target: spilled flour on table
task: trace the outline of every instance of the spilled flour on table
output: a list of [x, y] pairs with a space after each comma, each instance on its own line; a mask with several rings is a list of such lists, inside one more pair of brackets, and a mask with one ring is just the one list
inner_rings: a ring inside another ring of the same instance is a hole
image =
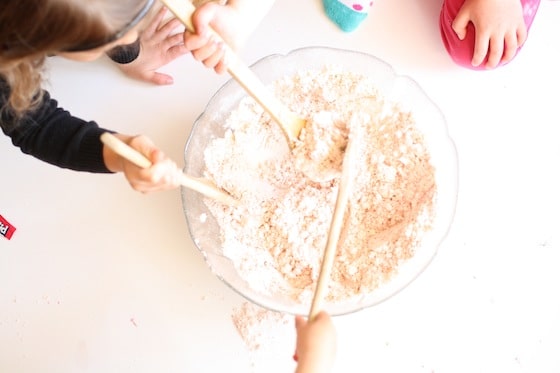
[[295, 350], [295, 330], [294, 317], [289, 315], [268, 310], [252, 303], [245, 302], [233, 310], [231, 317], [234, 325], [249, 353], [250, 363], [255, 372], [263, 371], [260, 367], [272, 367], [271, 360], [277, 360], [281, 366], [295, 366], [295, 364], [291, 359], [292, 350], [287, 351], [285, 347], [293, 345]]
[[267, 346], [275, 336], [274, 329], [283, 329], [289, 327], [293, 324], [293, 320], [287, 315], [282, 313], [271, 311], [248, 302], [244, 302], [241, 306], [235, 309], [232, 314], [232, 320], [238, 332], [247, 348], [251, 351], [255, 351]]

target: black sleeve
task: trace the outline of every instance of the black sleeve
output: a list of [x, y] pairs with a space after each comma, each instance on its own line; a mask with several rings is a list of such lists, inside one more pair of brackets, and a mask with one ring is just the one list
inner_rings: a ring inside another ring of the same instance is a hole
[[108, 57], [112, 59], [115, 62], [121, 64], [127, 64], [133, 62], [138, 56], [140, 52], [140, 40], [138, 39], [134, 43], [126, 45], [114, 47], [106, 53]]
[[[4, 133], [11, 138], [13, 144], [23, 152], [48, 163], [64, 168], [95, 173], [110, 173], [104, 163], [102, 152], [103, 146], [100, 140], [100, 135], [108, 131], [99, 127], [95, 122], [88, 122], [72, 116], [70, 113], [59, 107], [57, 101], [51, 98], [46, 91], [38, 108], [17, 118], [8, 110], [2, 109], [0, 117], [0, 124]], [[8, 95], [10, 90], [4, 80], [0, 79], [0, 108], [5, 108]]]

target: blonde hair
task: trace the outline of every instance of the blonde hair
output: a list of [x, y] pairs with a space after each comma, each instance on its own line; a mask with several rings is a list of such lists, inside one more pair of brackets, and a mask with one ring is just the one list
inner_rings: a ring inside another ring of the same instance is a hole
[[84, 45], [101, 45], [126, 26], [146, 5], [149, 0], [2, 0], [0, 7], [0, 74], [11, 90], [7, 102], [8, 106], [0, 109], [8, 109], [18, 115], [34, 107], [41, 99], [41, 87], [44, 64], [46, 57]]

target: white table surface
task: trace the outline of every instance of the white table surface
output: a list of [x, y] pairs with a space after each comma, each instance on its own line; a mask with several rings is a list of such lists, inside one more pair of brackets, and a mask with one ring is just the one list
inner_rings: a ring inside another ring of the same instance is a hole
[[[390, 62], [398, 73], [413, 76], [444, 112], [459, 155], [459, 194], [456, 215], [449, 234], [429, 268], [405, 290], [380, 305], [335, 319], [339, 340], [335, 372], [560, 372], [560, 361], [560, 120], [558, 88], [560, 84], [560, 2], [543, 0], [526, 45], [513, 63], [492, 72], [474, 72], [453, 65], [445, 52], [439, 36], [438, 17], [441, 1], [379, 1], [357, 31], [345, 35], [324, 16], [320, 1], [279, 0], [240, 54], [249, 64], [266, 55], [314, 45], [339, 47], [367, 52]], [[262, 336], [266, 342], [258, 351], [249, 351], [232, 323], [232, 311], [246, 301], [213, 276], [189, 237], [179, 190], [144, 196], [131, 190], [122, 176], [82, 174], [59, 169], [22, 154], [4, 137], [0, 138], [1, 169], [0, 214], [18, 228], [11, 240], [0, 237], [0, 372], [291, 372], [295, 330], [288, 324], [283, 333]], [[163, 69], [175, 77], [173, 87], [154, 87], [126, 79], [110, 62], [77, 63], [56, 59], [51, 60], [50, 91], [69, 111], [121, 132], [147, 134], [181, 166], [189, 129], [212, 95], [229, 77], [216, 75], [186, 55]]]

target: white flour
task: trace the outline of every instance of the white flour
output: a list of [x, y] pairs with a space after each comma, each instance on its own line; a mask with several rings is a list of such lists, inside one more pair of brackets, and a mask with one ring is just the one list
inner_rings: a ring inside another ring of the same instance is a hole
[[[397, 272], [399, 263], [411, 257], [421, 233], [430, 227], [436, 185], [429, 155], [411, 114], [400, 110], [396, 105], [384, 102], [369, 78], [331, 67], [321, 70], [307, 71], [276, 81], [273, 88], [278, 98], [310, 123], [302, 132], [301, 141], [292, 153], [280, 128], [251, 97], [245, 98], [227, 119], [225, 136], [210, 143], [205, 151], [206, 176], [242, 202], [240, 207], [230, 207], [209, 200], [205, 201], [221, 228], [224, 255], [232, 259], [240, 275], [254, 290], [269, 295], [280, 294], [306, 303], [310, 302], [319, 271], [337, 192], [338, 178], [330, 179], [339, 174], [349, 129], [359, 131], [359, 158], [355, 165], [356, 177], [331, 279], [328, 300], [335, 301], [371, 292]], [[327, 178], [307, 177], [314, 171]], [[305, 160], [312, 165], [306, 168]]]

